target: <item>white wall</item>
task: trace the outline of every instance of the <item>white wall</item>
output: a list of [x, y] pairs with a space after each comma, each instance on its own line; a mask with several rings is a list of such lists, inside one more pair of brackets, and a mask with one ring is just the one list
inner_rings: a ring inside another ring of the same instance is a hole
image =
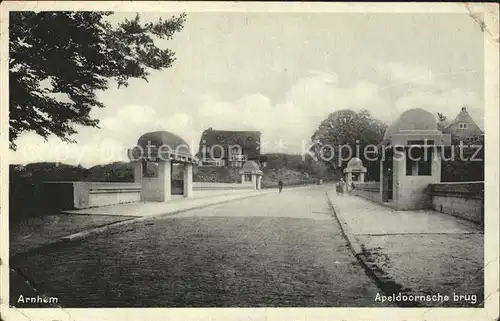
[[244, 189], [253, 189], [253, 185], [252, 184], [230, 183], [222, 183], [202, 182], [194, 182], [193, 185], [193, 190], [197, 191], [204, 190], [222, 190], [235, 189], [239, 190]]
[[426, 209], [430, 207], [430, 199], [428, 189], [429, 184], [439, 183], [441, 178], [441, 158], [437, 155], [433, 155], [432, 164], [431, 175], [427, 176], [406, 176], [406, 160], [404, 159], [394, 161], [393, 174], [393, 182], [394, 186], [393, 193], [393, 201], [396, 208], [401, 210], [410, 209]]
[[140, 184], [132, 183], [95, 182], [72, 182], [73, 186], [73, 200], [74, 208], [78, 209], [103, 206], [126, 203], [139, 202], [141, 199], [141, 188]]

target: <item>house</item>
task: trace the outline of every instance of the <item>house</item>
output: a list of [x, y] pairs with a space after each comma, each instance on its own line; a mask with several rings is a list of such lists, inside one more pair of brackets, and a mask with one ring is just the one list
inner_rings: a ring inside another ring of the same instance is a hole
[[469, 114], [466, 107], [462, 107], [461, 111], [455, 118], [452, 122], [448, 123], [441, 123], [439, 129], [445, 134], [450, 134], [452, 137], [452, 143], [458, 145], [461, 141], [464, 144], [482, 144], [484, 141], [484, 134], [481, 129]]
[[251, 160], [261, 164], [260, 150], [261, 134], [259, 131], [238, 131], [216, 130], [209, 128], [203, 132], [200, 140], [198, 157], [201, 161], [201, 166], [220, 166], [241, 168], [246, 161]]

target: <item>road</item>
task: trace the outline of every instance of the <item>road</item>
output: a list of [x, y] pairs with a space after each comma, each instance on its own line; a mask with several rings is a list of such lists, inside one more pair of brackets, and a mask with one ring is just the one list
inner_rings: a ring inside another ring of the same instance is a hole
[[[352, 254], [331, 211], [323, 186], [278, 192], [133, 224], [79, 241], [40, 249], [37, 253], [18, 257], [10, 263], [33, 282], [38, 291], [59, 299], [59, 304], [65, 307], [353, 307], [382, 306], [373, 300], [379, 291]], [[11, 305], [23, 293], [22, 287], [11, 287]], [[28, 306], [16, 304], [19, 308]]]

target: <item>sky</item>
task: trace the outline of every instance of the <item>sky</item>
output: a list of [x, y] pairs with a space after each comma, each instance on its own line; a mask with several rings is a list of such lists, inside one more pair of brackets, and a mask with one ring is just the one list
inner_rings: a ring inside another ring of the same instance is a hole
[[[262, 132], [263, 152], [303, 153], [320, 122], [334, 111], [349, 108], [356, 111], [366, 108], [376, 117], [390, 125], [403, 111], [413, 108], [423, 108], [433, 113], [441, 112], [453, 119], [464, 104], [480, 127], [484, 128], [484, 54], [483, 35], [477, 23], [466, 14], [341, 13], [253, 13], [188, 12], [184, 29], [171, 40], [158, 42], [174, 51], [177, 59], [171, 68], [150, 73], [149, 82], [133, 79], [127, 88], [118, 88], [114, 82], [107, 91], [97, 93], [106, 108], [93, 110], [91, 115], [101, 120], [99, 129], [78, 127], [77, 144], [67, 144], [52, 136], [47, 141], [29, 132], [17, 139], [18, 152], [10, 152], [11, 163], [24, 164], [40, 161], [52, 161], [89, 166], [117, 161], [127, 161], [126, 150], [134, 146], [139, 136], [149, 131], [164, 130], [180, 135], [195, 150], [203, 130], [210, 127], [222, 130], [258, 130]], [[146, 21], [170, 17], [173, 13], [145, 13], [140, 16]], [[134, 13], [119, 13], [110, 18], [114, 22], [133, 17]]]

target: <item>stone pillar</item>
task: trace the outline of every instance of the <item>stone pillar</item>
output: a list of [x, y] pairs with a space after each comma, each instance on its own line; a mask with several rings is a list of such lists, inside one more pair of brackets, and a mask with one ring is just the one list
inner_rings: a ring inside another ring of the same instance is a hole
[[[402, 201], [404, 205], [404, 195], [413, 194], [410, 190], [412, 184], [407, 184], [413, 180], [408, 181], [406, 174], [406, 158], [409, 156], [407, 155], [403, 158], [394, 158], [393, 161], [392, 184], [392, 190], [393, 192], [392, 197], [392, 201], [396, 209], [400, 209]], [[414, 171], [415, 167], [411, 170]]]
[[257, 189], [256, 182], [257, 178], [256, 180], [257, 175], [256, 174], [252, 174], [252, 181], [253, 189], [255, 190]]
[[260, 190], [261, 188], [261, 184], [262, 176], [258, 175], [260, 176], [257, 176], [257, 190]]
[[159, 201], [165, 202], [171, 199], [171, 175], [172, 163], [169, 161], [164, 161], [160, 160], [158, 164], [158, 179], [159, 197]]
[[136, 183], [140, 183], [142, 178], [142, 160], [138, 160], [133, 162], [134, 172], [134, 182]]
[[241, 174], [241, 184], [244, 184], [245, 182], [245, 174]]
[[[384, 174], [385, 156], [380, 160], [380, 164], [379, 183], [380, 199], [383, 203], [386, 200], [384, 188], [384, 178], [385, 180]], [[385, 150], [383, 146], [382, 149], [381, 153], [385, 153]]]
[[184, 179], [183, 183], [184, 189], [183, 195], [184, 193], [184, 197], [188, 197], [188, 198], [193, 196], [193, 164], [189, 163], [185, 163], [184, 166]]
[[352, 176], [352, 172], [347, 172], [346, 177], [346, 192], [350, 191], [351, 190]]
[[362, 171], [359, 175], [359, 183], [364, 183], [364, 179], [365, 173], [363, 172]]
[[442, 147], [438, 148], [440, 149], [436, 149], [436, 152], [432, 151], [433, 155], [432, 154], [431, 170], [431, 174], [433, 178], [435, 183], [440, 183], [441, 181], [441, 172], [442, 166], [441, 168], [442, 162], [441, 155], [444, 155], [444, 153], [442, 149], [441, 150]]

